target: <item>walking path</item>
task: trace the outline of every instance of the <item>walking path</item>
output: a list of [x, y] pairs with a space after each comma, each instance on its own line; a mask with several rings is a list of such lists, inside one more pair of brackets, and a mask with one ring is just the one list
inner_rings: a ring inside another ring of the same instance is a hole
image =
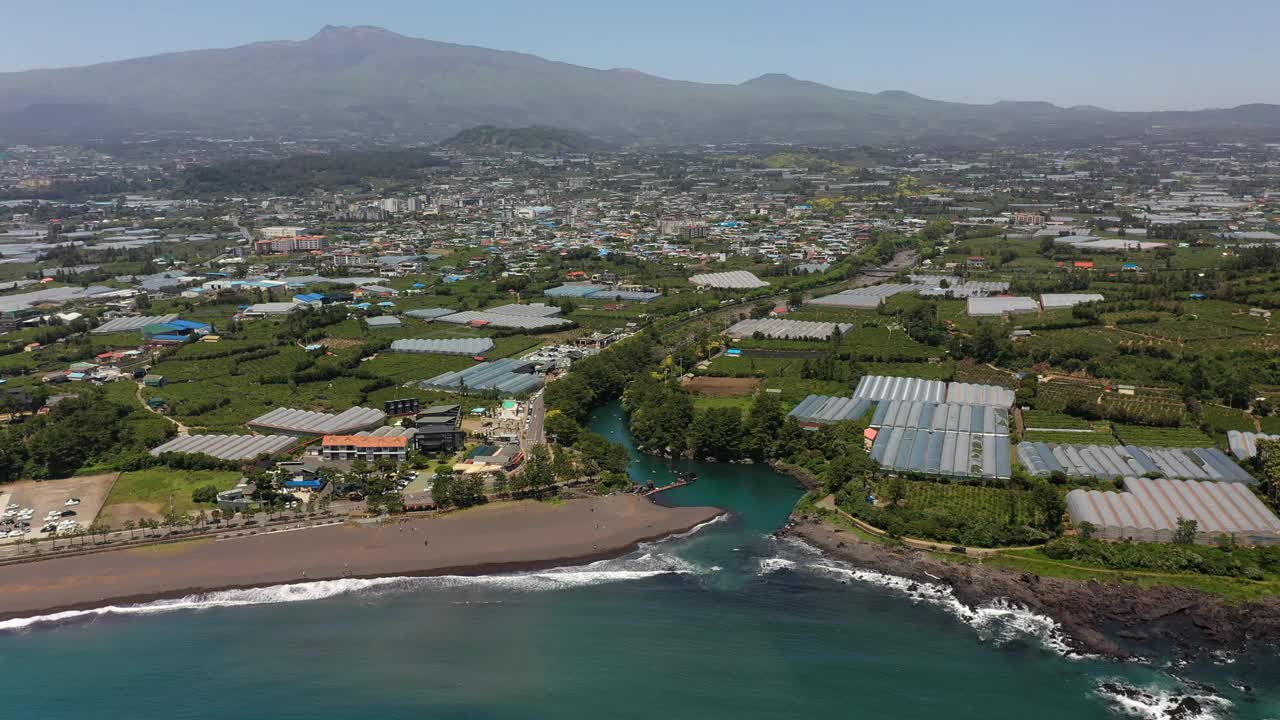
[[190, 428], [174, 418], [164, 414], [153, 408], [148, 404], [143, 396], [144, 383], [138, 381], [136, 389], [135, 396], [142, 407], [152, 413], [160, 416], [166, 419], [176, 427], [179, 436], [186, 436], [190, 435]]

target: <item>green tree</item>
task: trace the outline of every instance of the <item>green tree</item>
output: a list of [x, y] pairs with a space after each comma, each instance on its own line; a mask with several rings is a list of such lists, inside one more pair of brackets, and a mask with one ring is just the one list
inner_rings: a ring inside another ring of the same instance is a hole
[[555, 474], [552, 467], [551, 454], [546, 445], [537, 445], [530, 449], [529, 455], [520, 473], [524, 486], [539, 494], [555, 483]]
[[1181, 517], [1177, 518], [1173, 539], [1174, 544], [1185, 545], [1191, 545], [1195, 543], [1198, 533], [1198, 522], [1193, 519], [1187, 519]]
[[888, 506], [892, 508], [899, 507], [906, 498], [907, 490], [907, 486], [905, 480], [899, 476], [894, 476], [887, 479], [884, 485], [885, 501]]
[[191, 496], [192, 502], [197, 503], [213, 503], [217, 501], [217, 497], [219, 492], [216, 486], [210, 484], [199, 487], [193, 490]]

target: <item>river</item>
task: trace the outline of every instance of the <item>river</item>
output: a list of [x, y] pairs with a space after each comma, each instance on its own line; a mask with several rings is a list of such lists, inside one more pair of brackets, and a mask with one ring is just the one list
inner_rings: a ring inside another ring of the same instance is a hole
[[[51, 720], [94, 718], [203, 718], [226, 713], [241, 719], [420, 718], [758, 718], [825, 717], [1076, 720], [1122, 716], [1168, 718], [1168, 698], [1189, 693], [1200, 697], [1200, 717], [1255, 719], [1280, 716], [1274, 660], [1246, 660], [1174, 670], [1157, 658], [1144, 665], [1065, 657], [1047, 620], [997, 607], [976, 614], [959, 607], [943, 592], [914, 589], [834, 563], [799, 545], [770, 539], [803, 491], [793, 481], [764, 467], [667, 461], [636, 455], [632, 476], [665, 484], [680, 470], [699, 472], [698, 483], [666, 493], [663, 502], [723, 506], [733, 514], [683, 537], [648, 545], [624, 558], [554, 571], [474, 578], [356, 580], [224, 593], [197, 601], [149, 605], [128, 614], [33, 626], [0, 634], [0, 693], [13, 715]], [[591, 428], [631, 447], [620, 408], [615, 403], [594, 414]], [[1109, 681], [1150, 692], [1143, 700], [1122, 700], [1103, 685]], [[1190, 688], [1173, 675], [1190, 676], [1215, 688]]]

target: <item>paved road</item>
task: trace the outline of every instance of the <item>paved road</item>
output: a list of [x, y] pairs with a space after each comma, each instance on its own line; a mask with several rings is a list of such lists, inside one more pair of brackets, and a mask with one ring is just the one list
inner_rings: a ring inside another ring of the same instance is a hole
[[526, 414], [528, 424], [521, 432], [522, 446], [526, 451], [532, 447], [546, 442], [544, 422], [546, 413], [545, 402], [545, 389], [540, 391], [529, 399]]

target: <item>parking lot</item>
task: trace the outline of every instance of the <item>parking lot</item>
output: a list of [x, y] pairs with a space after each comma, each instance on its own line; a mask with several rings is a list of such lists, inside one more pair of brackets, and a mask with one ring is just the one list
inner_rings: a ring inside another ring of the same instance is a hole
[[[28, 539], [48, 537], [54, 533], [42, 533], [41, 529], [51, 522], [55, 525], [61, 522], [75, 522], [80, 530], [88, 528], [99, 512], [118, 474], [86, 476], [44, 481], [22, 481], [5, 486], [0, 492], [0, 511], [7, 514], [12, 506], [15, 514], [4, 520], [0, 528], [4, 535], [0, 542], [15, 542]], [[30, 524], [22, 537], [9, 537], [9, 533], [21, 528], [22, 521]], [[55, 512], [60, 516], [56, 521], [45, 520]], [[74, 498], [80, 501], [68, 506], [67, 501]], [[63, 526], [66, 531], [72, 530], [70, 524]], [[75, 514], [60, 517], [65, 511]]]

